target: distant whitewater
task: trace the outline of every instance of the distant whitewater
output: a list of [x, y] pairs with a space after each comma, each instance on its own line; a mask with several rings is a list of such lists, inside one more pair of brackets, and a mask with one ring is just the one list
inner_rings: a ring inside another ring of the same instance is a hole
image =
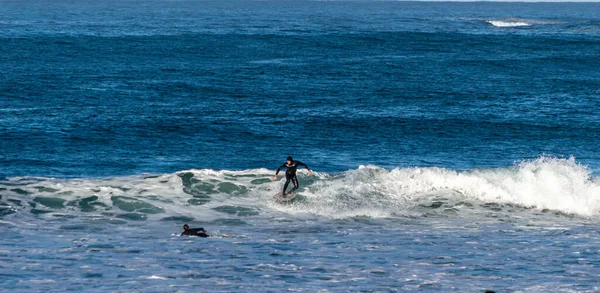
[[513, 18], [505, 18], [503, 19], [499, 19], [485, 20], [485, 22], [493, 26], [498, 27], [528, 27], [534, 25], [546, 25], [561, 24], [561, 22], [531, 19]]
[[494, 20], [485, 21], [493, 26], [500, 27], [520, 27], [531, 26], [532, 24], [527, 22], [519, 21], [506, 21]]
[[299, 174], [302, 186], [294, 203], [287, 205], [276, 204], [271, 197], [281, 191], [282, 181], [272, 182], [273, 171], [262, 169], [238, 171], [191, 170], [173, 174], [134, 176], [99, 179], [61, 179], [26, 177], [9, 178], [0, 182], [0, 214], [4, 218], [39, 216], [44, 217], [80, 217], [130, 221], [161, 220], [196, 220], [210, 221], [225, 218], [264, 217], [282, 213], [298, 217], [311, 216], [334, 218], [348, 218], [360, 216], [379, 218], [403, 216], [423, 216], [449, 213], [466, 215], [478, 209], [486, 209], [486, 205], [495, 204], [502, 206], [519, 207], [523, 210], [551, 211], [589, 217], [600, 215], [600, 185], [597, 177], [593, 177], [590, 170], [573, 159], [560, 159], [543, 157], [507, 168], [458, 171], [442, 168], [400, 168], [388, 170], [375, 166], [362, 166], [357, 169], [339, 173], [318, 173], [314, 176]]

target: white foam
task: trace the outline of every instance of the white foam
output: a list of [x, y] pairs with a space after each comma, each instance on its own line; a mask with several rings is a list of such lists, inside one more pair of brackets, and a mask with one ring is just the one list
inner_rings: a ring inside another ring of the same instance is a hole
[[167, 280], [167, 278], [165, 277], [154, 275], [150, 275], [152, 276], [141, 277], [143, 278], [151, 280]]
[[275, 208], [291, 213], [308, 212], [338, 218], [357, 216], [382, 217], [411, 214], [420, 203], [429, 202], [440, 197], [459, 202], [463, 200], [489, 203], [510, 204], [538, 210], [550, 210], [585, 216], [600, 216], [600, 186], [587, 167], [577, 164], [574, 159], [560, 159], [543, 157], [536, 160], [523, 162], [513, 167], [459, 172], [442, 168], [405, 168], [388, 171], [374, 166], [363, 166], [356, 170], [348, 171], [341, 175], [328, 175], [308, 187], [302, 194], [310, 199], [308, 203]]
[[600, 185], [591, 178], [591, 172], [587, 167], [577, 164], [573, 158], [567, 159], [560, 159], [543, 157], [536, 160], [523, 162], [512, 168], [500, 169], [476, 170], [465, 172], [458, 172], [445, 169], [431, 168], [397, 169], [392, 171], [401, 182], [402, 190], [408, 190], [413, 196], [430, 191], [449, 190], [457, 192], [466, 197], [485, 202], [508, 203], [536, 209], [547, 209], [588, 216], [598, 215], [600, 211]]
[[521, 21], [510, 21], [490, 20], [486, 21], [486, 22], [496, 27], [520, 27], [531, 26], [532, 24], [527, 22]]
[[[35, 216], [44, 217], [59, 213], [92, 218], [105, 218], [108, 210], [116, 216], [129, 213], [114, 205], [114, 196], [127, 197], [121, 201], [145, 202], [163, 210], [159, 214], [147, 213], [148, 220], [156, 220], [172, 216], [182, 216], [210, 221], [226, 218], [237, 218], [246, 219], [257, 216], [263, 218], [295, 217], [300, 218], [319, 216], [334, 218], [364, 217], [379, 218], [402, 216], [419, 216], [422, 212], [421, 206], [427, 206], [441, 198], [456, 205], [445, 205], [441, 210], [448, 208], [458, 211], [469, 208], [460, 202], [465, 201], [516, 205], [537, 210], [550, 210], [589, 217], [600, 216], [600, 179], [592, 177], [590, 169], [577, 163], [573, 158], [562, 159], [544, 157], [507, 168], [461, 171], [442, 168], [400, 168], [388, 170], [375, 166], [362, 166], [357, 169], [333, 174], [315, 172], [311, 178], [303, 171], [299, 173], [301, 183], [300, 200], [290, 204], [278, 204], [273, 199], [273, 195], [281, 190], [284, 180], [271, 181], [274, 171], [265, 169], [236, 171], [196, 170], [183, 171], [173, 174], [90, 179], [10, 178], [3, 200], [11, 198], [32, 202], [36, 197], [49, 197], [65, 199], [65, 208], [55, 209], [38, 204], [39, 208], [52, 210], [53, 213]], [[193, 187], [202, 192], [207, 188], [208, 201], [200, 206], [189, 203], [193, 197], [183, 184], [186, 174], [193, 175]], [[107, 207], [96, 207], [95, 211], [81, 212], [76, 201], [92, 196], [98, 196], [97, 202], [103, 203]], [[223, 206], [250, 209], [250, 215], [223, 212]], [[16, 216], [28, 214], [29, 206], [24, 203], [20, 207], [15, 204]], [[24, 194], [11, 191], [17, 187], [30, 193]], [[20, 186], [12, 184], [18, 182]]]

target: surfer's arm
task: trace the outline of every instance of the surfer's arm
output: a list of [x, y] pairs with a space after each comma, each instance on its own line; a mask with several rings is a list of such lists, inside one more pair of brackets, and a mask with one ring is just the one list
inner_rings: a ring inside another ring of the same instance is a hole
[[310, 169], [307, 165], [308, 164], [303, 163], [299, 161], [295, 161], [299, 164], [298, 165], [305, 167], [308, 171], [310, 176], [311, 174], [312, 176], [312, 171]]
[[286, 168], [286, 164], [283, 164], [276, 170], [276, 174], [275, 175], [277, 176], [281, 169]]
[[276, 181], [278, 177], [277, 176], [281, 169], [286, 168], [286, 164], [282, 164], [276, 171], [276, 173], [274, 177], [274, 178]]

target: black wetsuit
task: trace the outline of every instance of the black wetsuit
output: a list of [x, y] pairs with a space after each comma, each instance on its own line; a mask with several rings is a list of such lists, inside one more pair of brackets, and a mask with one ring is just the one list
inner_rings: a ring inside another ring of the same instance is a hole
[[289, 193], [291, 193], [297, 189], [299, 188], [298, 181], [296, 175], [296, 173], [298, 166], [302, 166], [309, 170], [310, 170], [308, 166], [305, 164], [299, 161], [291, 160], [291, 164], [287, 164], [287, 162], [282, 165], [277, 169], [276, 174], [277, 175], [281, 169], [286, 168], [287, 168], [286, 173], [286, 181], [283, 190], [282, 194], [286, 194], [286, 190], [291, 180], [295, 187], [291, 189]]
[[184, 231], [181, 235], [182, 236], [192, 236], [205, 237], [203, 238], [209, 237], [209, 236], [203, 228], [195, 228], [193, 229], [189, 229]]

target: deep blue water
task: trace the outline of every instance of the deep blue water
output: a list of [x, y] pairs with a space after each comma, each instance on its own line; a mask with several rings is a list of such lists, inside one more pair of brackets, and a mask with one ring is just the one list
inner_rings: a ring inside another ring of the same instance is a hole
[[[576, 157], [579, 161], [598, 167], [596, 152], [599, 129], [600, 54], [599, 3], [567, 4], [364, 2], [287, 2], [211, 1], [149, 2], [56, 3], [3, 1], [0, 47], [1, 64], [1, 174], [5, 176], [43, 176], [76, 177], [163, 173], [195, 168], [239, 170], [275, 166], [290, 153], [324, 171], [344, 171], [365, 163], [384, 167], [435, 166], [455, 168], [502, 167], [543, 154]], [[521, 27], [497, 27], [485, 21], [524, 22], [532, 25]]]
[[[464, 3], [348, 1], [0, 1], [0, 235], [0, 284], [12, 291], [161, 292], [240, 291], [297, 289], [301, 291], [474, 292], [489, 288], [505, 292], [598, 292], [600, 191], [598, 144], [600, 127], [600, 3]], [[288, 154], [308, 164], [316, 173], [311, 177], [301, 170], [299, 200], [288, 206], [271, 200], [284, 183], [269, 180]], [[176, 237], [184, 222], [204, 226], [214, 235], [232, 235], [202, 240]]]

